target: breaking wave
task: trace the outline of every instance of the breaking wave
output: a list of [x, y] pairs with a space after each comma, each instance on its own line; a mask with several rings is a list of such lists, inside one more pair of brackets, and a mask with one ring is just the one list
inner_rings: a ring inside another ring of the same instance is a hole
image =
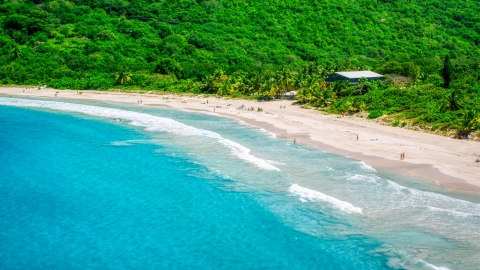
[[333, 207], [348, 213], [355, 213], [362, 214], [362, 208], [356, 207], [349, 203], [335, 198], [322, 193], [317, 191], [302, 187], [294, 183], [289, 189], [290, 193], [300, 196], [300, 201], [305, 202], [304, 200], [325, 202], [331, 204]]

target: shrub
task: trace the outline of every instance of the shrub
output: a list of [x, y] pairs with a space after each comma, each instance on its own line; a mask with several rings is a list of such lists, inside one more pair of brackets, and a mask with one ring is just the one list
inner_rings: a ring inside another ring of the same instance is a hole
[[263, 112], [263, 109], [260, 107], [258, 107], [257, 111], [259, 112]]
[[401, 121], [397, 120], [393, 122], [392, 125], [394, 127], [395, 127], [399, 126], [400, 122]]
[[384, 112], [379, 110], [373, 110], [375, 111], [371, 111], [368, 116], [367, 119], [375, 119], [379, 117], [383, 116]]
[[407, 126], [407, 123], [406, 122], [402, 122], [401, 125], [403, 127]]

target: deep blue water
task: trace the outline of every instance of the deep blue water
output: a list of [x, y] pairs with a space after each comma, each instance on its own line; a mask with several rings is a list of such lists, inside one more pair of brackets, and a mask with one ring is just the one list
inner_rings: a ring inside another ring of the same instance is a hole
[[[278, 209], [293, 207], [276, 200], [278, 194], [263, 190], [240, 191], [226, 188], [233, 179], [227, 179], [188, 155], [188, 148], [175, 149], [179, 146], [156, 143], [116, 144], [111, 142], [147, 141], [153, 138], [150, 134], [120, 123], [49, 111], [0, 106], [0, 269], [254, 269], [387, 269], [386, 256], [371, 252], [383, 244], [377, 239], [361, 234], [350, 234], [346, 236], [306, 233], [283, 218]], [[303, 209], [303, 214], [314, 216], [319, 221], [315, 230], [322, 232], [322, 225], [327, 232], [333, 226], [350, 227], [354, 225], [322, 210]]]

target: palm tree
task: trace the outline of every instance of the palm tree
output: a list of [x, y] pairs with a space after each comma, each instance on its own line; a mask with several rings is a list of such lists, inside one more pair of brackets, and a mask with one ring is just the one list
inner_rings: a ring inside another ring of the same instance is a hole
[[467, 136], [469, 135], [469, 133], [477, 128], [480, 121], [480, 119], [478, 119], [478, 115], [476, 111], [472, 110], [466, 110], [465, 112], [464, 110], [462, 117], [460, 121], [456, 126], [458, 131], [459, 131], [459, 134]]
[[127, 68], [125, 67], [116, 75], [115, 82], [116, 84], [123, 85], [130, 81], [131, 79], [132, 74], [128, 72]]
[[359, 98], [357, 98], [353, 100], [352, 105], [353, 111], [364, 111], [366, 107], [366, 105], [364, 101]]
[[440, 112], [444, 112], [447, 110], [451, 111], [455, 111], [461, 109], [462, 107], [458, 102], [458, 96], [456, 91], [452, 91], [450, 94], [445, 96], [445, 100], [446, 99], [444, 104], [440, 106]]
[[290, 90], [291, 90], [295, 83], [295, 78], [291, 71], [285, 67], [276, 73], [275, 78], [278, 85], [278, 91], [275, 95], [284, 94]]
[[325, 88], [321, 89], [317, 89], [314, 94], [316, 98], [315, 105], [321, 107], [326, 107], [330, 105], [334, 100], [335, 96], [333, 92], [329, 89]]
[[11, 56], [11, 60], [15, 60], [20, 59], [22, 58], [22, 54], [19, 46], [14, 46], [10, 55]]

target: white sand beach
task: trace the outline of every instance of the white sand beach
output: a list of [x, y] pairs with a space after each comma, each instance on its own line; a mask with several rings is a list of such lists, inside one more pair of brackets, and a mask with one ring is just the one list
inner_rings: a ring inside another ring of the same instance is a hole
[[[292, 105], [292, 101], [259, 102], [251, 100], [229, 99], [188, 95], [183, 96], [166, 94], [167, 95], [145, 94], [105, 91], [82, 91], [82, 95], [76, 91], [66, 90], [44, 89], [40, 90], [21, 87], [2, 87], [0, 91], [0, 95], [18, 97], [24, 96], [41, 97], [63, 101], [67, 99], [92, 100], [126, 103], [136, 106], [146, 105], [153, 106], [168, 106], [174, 108], [206, 111], [226, 117], [231, 117], [274, 133], [278, 137], [317, 147], [321, 149], [364, 161], [368, 165], [377, 168], [383, 168], [426, 179], [439, 185], [465, 191], [480, 192], [480, 163], [475, 163], [476, 158], [480, 158], [480, 142], [462, 140], [384, 125], [373, 120], [368, 120], [353, 116], [347, 116], [340, 118], [336, 115], [330, 115], [314, 110]], [[255, 111], [237, 109], [243, 105], [247, 108], [254, 107]], [[404, 160], [399, 160], [402, 153], [406, 154]], [[263, 112], [256, 112], [258, 106], [262, 108]]]

